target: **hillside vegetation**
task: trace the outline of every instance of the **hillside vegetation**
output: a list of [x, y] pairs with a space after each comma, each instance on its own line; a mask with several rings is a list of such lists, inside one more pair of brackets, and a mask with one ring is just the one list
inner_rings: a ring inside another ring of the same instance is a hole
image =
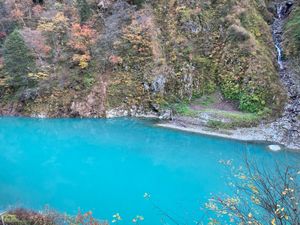
[[[269, 24], [272, 23], [272, 2], [261, 0], [167, 0], [144, 1], [140, 0], [127, 1], [117, 0], [74, 0], [62, 1], [46, 0], [42, 1], [0, 0], [0, 84], [1, 114], [59, 117], [103, 117], [112, 112], [116, 115], [134, 115], [152, 112], [159, 114], [177, 104], [188, 104], [194, 100], [219, 91], [226, 100], [231, 100], [240, 111], [277, 116], [281, 111], [286, 98], [278, 76], [275, 51]], [[298, 47], [298, 34], [293, 34], [294, 42]], [[288, 27], [298, 26], [295, 18]], [[293, 46], [291, 52], [299, 50]]]

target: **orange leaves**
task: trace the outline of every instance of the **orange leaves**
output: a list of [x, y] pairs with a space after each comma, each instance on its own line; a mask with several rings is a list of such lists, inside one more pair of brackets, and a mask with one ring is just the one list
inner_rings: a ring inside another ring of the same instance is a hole
[[73, 61], [77, 63], [81, 69], [83, 69], [87, 68], [89, 64], [87, 63], [91, 60], [90, 51], [90, 47], [95, 43], [96, 39], [96, 31], [88, 25], [81, 25], [78, 23], [76, 23], [72, 25], [71, 30], [71, 35], [70, 39], [68, 43], [69, 46], [78, 53], [73, 55]]
[[24, 18], [24, 13], [19, 9], [17, 8], [11, 11], [11, 17], [18, 19], [22, 18], [23, 16]]
[[81, 52], [85, 52], [88, 51], [89, 47], [93, 44], [95, 43], [96, 31], [89, 26], [87, 25], [81, 25], [78, 23], [76, 23], [72, 25], [71, 30], [71, 37], [69, 42], [69, 46], [70, 46], [74, 49]]
[[35, 73], [28, 73], [28, 77], [29, 77], [35, 80], [45, 80], [49, 78], [49, 74], [48, 74], [45, 72], [39, 72]]
[[72, 25], [72, 32], [74, 32], [74, 35], [79, 36], [81, 36], [87, 38], [93, 38], [95, 35], [95, 30], [94, 30], [88, 25], [81, 25], [78, 23], [76, 23]]

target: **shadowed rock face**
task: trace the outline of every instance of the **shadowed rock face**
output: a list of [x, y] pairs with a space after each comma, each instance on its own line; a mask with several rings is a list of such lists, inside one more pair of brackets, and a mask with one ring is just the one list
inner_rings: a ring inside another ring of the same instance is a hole
[[286, 1], [278, 5], [277, 6], [277, 17], [282, 19], [289, 15], [290, 11], [291, 13], [292, 7], [294, 3], [293, 1]]

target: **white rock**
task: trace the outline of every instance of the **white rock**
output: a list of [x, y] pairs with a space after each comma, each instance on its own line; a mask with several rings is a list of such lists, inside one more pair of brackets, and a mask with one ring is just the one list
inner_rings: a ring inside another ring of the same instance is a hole
[[33, 118], [37, 118], [44, 119], [48, 117], [46, 113], [42, 113], [38, 114], [34, 114], [30, 116]]
[[277, 145], [269, 145], [268, 148], [269, 150], [273, 151], [277, 152], [275, 151], [280, 151], [281, 150], [281, 146]]

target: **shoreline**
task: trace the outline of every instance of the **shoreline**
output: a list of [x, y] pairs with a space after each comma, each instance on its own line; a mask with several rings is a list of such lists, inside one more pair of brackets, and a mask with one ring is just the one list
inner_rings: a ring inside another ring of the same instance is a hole
[[[269, 146], [274, 145], [282, 147], [281, 151], [282, 150], [287, 150], [295, 152], [300, 153], [300, 149], [297, 143], [288, 143], [280, 141], [277, 139], [267, 135], [265, 129], [259, 131], [262, 127], [245, 128], [241, 128], [226, 130], [217, 130], [202, 126], [197, 125], [197, 126], [186, 124], [179, 124], [173, 121], [167, 122], [161, 122], [154, 124], [159, 127], [178, 130], [188, 132], [216, 137], [235, 140], [249, 142], [262, 142]], [[269, 151], [273, 151], [270, 148]]]
[[[142, 114], [128, 115], [119, 114], [106, 117], [77, 117], [83, 119], [106, 119], [125, 118], [148, 119], [155, 119], [154, 126], [171, 129], [180, 130], [186, 132], [194, 133], [211, 136], [222, 138], [242, 141], [249, 142], [262, 142], [270, 146], [277, 146], [281, 148], [280, 150], [276, 150], [268, 149], [271, 151], [289, 150], [295, 152], [300, 153], [300, 137], [288, 138], [284, 129], [283, 129], [275, 123], [264, 124], [262, 123], [255, 127], [238, 127], [234, 129], [214, 129], [209, 127], [194, 120], [194, 118], [174, 117], [170, 120], [161, 117], [155, 114], [141, 113]], [[16, 117], [20, 117], [42, 119], [60, 119], [75, 118], [73, 117], [49, 117], [45, 114], [41, 115], [43, 116], [38, 115], [20, 116], [20, 115]], [[0, 117], [4, 117], [8, 115], [1, 115]], [[8, 117], [15, 117], [13, 114]]]

